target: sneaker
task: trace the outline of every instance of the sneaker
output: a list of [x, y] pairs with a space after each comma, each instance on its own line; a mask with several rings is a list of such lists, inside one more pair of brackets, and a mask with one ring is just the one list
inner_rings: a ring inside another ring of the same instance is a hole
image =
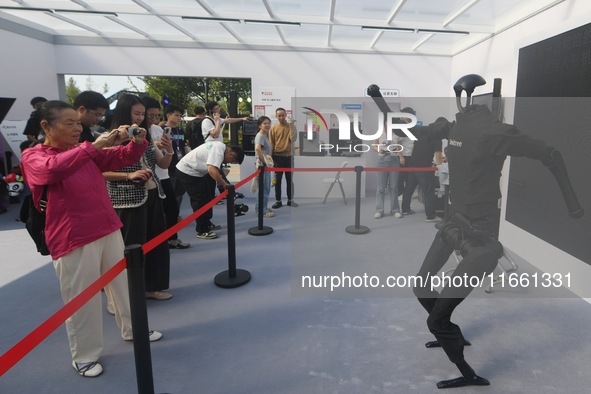
[[287, 205], [291, 207], [297, 207], [300, 205], [295, 202], [290, 200], [289, 200], [288, 199]]
[[149, 340], [150, 342], [154, 342], [160, 340], [163, 336], [163, 334], [161, 332], [153, 330], [149, 331]]
[[269, 210], [270, 211], [268, 211], [262, 216], [265, 218], [269, 218], [274, 217], [274, 213], [273, 212]]
[[383, 213], [381, 212], [376, 212], [374, 216], [375, 219], [379, 219], [383, 217]]
[[170, 292], [166, 291], [156, 291], [152, 292], [146, 292], [145, 294], [147, 299], [164, 300], [168, 300], [172, 298], [173, 296]]
[[408, 211], [403, 211], [402, 214], [404, 216], [414, 214], [415, 212], [415, 211], [411, 209]]
[[395, 218], [401, 218], [404, 216], [399, 212], [395, 212], [394, 215]]
[[218, 225], [211, 223], [208, 226], [208, 231], [219, 230], [223, 227], [220, 225]]
[[[149, 333], [149, 340], [150, 342], [154, 342], [160, 340], [163, 336], [163, 334], [161, 332], [153, 330], [150, 330]], [[123, 339], [126, 341], [133, 341], [133, 338], [128, 338], [130, 339]]]
[[[282, 202], [280, 201], [276, 201], [272, 206], [273, 209], [276, 209], [282, 207]], [[289, 201], [288, 204], [289, 206]]]
[[186, 243], [179, 239], [175, 239], [177, 240], [169, 240], [168, 243], [170, 249], [185, 249], [190, 247], [190, 243]]
[[439, 221], [438, 217], [433, 217], [431, 218], [426, 218], [425, 221], [429, 223], [437, 222]]
[[77, 363], [74, 360], [72, 363], [73, 368], [77, 371], [80, 376], [87, 377], [96, 377], [103, 373], [103, 369], [101, 364], [97, 362]]
[[211, 232], [204, 232], [202, 233], [198, 233], [196, 234], [196, 238], [203, 239], [215, 239], [219, 236], [215, 233]]

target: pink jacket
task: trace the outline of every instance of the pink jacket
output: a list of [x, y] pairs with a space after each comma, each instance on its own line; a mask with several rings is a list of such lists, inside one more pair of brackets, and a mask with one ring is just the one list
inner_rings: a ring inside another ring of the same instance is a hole
[[114, 170], [138, 162], [149, 143], [141, 145], [133, 143], [109, 149], [98, 150], [89, 141], [65, 151], [41, 144], [23, 151], [21, 165], [24, 179], [31, 190], [33, 199], [37, 208], [44, 185], [48, 185], [45, 235], [47, 244], [53, 259], [55, 260], [69, 253], [73, 250], [92, 242], [121, 228], [122, 224], [115, 212], [108, 194], [102, 172]]

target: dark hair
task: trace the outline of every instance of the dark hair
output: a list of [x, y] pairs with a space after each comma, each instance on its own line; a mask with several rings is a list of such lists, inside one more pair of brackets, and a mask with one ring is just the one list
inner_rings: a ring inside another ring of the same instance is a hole
[[93, 91], [84, 91], [77, 95], [74, 101], [73, 105], [76, 110], [82, 106], [86, 108], [91, 110], [95, 110], [98, 108], [102, 108], [109, 111], [109, 104], [106, 98], [101, 94], [97, 92]]
[[196, 106], [194, 110], [194, 114], [197, 115], [205, 114], [206, 111], [204, 107], [202, 106]]
[[39, 103], [43, 103], [49, 101], [45, 98], [40, 96], [35, 96], [37, 97], [32, 98], [29, 105], [34, 106]]
[[117, 128], [121, 125], [130, 125], [133, 123], [131, 113], [132, 107], [137, 104], [144, 105], [141, 99], [137, 96], [129, 94], [124, 94], [118, 99], [117, 104], [113, 112], [113, 117], [111, 123], [111, 128]]
[[184, 110], [180, 107], [174, 104], [170, 104], [165, 107], [165, 112], [164, 110], [165, 115], [173, 114], [174, 112], [178, 112], [182, 114], [183, 114]]
[[160, 109], [161, 107], [159, 101], [152, 97], [146, 96], [142, 98], [142, 101], [145, 107], [146, 111], [149, 109], [156, 108]]
[[260, 127], [265, 120], [269, 120], [267, 121], [271, 122], [270, 118], [266, 116], [262, 116], [258, 118], [257, 123], [258, 128], [260, 129]]
[[65, 102], [57, 100], [45, 101], [38, 111], [38, 118], [40, 122], [44, 120], [52, 127], [59, 116], [62, 110], [69, 109], [75, 109], [71, 105]]
[[286, 113], [286, 110], [284, 108], [280, 107], [276, 109], [275, 112], [276, 113], [279, 111], [285, 111]]
[[212, 112], [215, 107], [219, 105], [220, 104], [214, 101], [210, 101], [206, 104], [205, 108], [208, 114]]
[[230, 149], [236, 154], [236, 162], [237, 160], [238, 164], [242, 164], [242, 163], [244, 159], [244, 153], [243, 149], [240, 146], [234, 145], [227, 147]]

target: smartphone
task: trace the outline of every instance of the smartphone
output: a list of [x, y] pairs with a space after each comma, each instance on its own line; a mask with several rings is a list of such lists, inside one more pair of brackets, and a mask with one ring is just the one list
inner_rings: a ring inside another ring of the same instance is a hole
[[170, 136], [171, 132], [171, 127], [164, 127], [164, 134], [167, 134], [165, 135]]

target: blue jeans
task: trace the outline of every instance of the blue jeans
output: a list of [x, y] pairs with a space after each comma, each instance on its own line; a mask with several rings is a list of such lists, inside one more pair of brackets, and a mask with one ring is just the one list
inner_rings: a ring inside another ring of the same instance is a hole
[[[269, 172], [265, 172], [264, 174], [263, 191], [263, 203], [264, 209], [263, 213], [267, 212], [268, 208], [268, 201], [271, 188], [271, 173]], [[258, 212], [259, 211], [258, 202], [258, 193], [255, 206], [255, 210]]]
[[[397, 188], [399, 173], [396, 171], [386, 171], [382, 172], [377, 172], [376, 211], [377, 212], [384, 213], [384, 203], [386, 187], [389, 187], [391, 214], [395, 213], [400, 211], [398, 200], [398, 195]], [[380, 168], [395, 168], [400, 167], [400, 160], [398, 156], [389, 155], [383, 156], [378, 156], [377, 167]]]

